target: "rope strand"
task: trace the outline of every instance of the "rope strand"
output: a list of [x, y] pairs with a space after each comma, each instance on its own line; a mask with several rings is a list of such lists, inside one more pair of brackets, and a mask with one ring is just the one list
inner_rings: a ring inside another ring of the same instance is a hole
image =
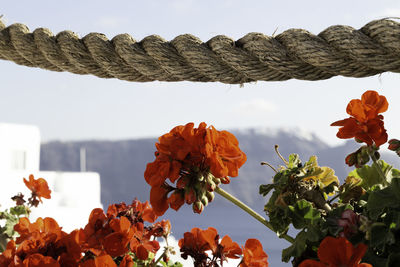
[[348, 26], [332, 26], [316, 35], [302, 29], [291, 29], [271, 37], [260, 33], [250, 33], [236, 41], [223, 35], [216, 36], [204, 43], [195, 36], [187, 34], [178, 36], [169, 42], [156, 35], [148, 36], [138, 43], [128, 34], [117, 35], [111, 41], [103, 34], [91, 33], [80, 39], [74, 32], [62, 31], [55, 36], [47, 29], [39, 28], [31, 32], [24, 24], [14, 24], [7, 27], [0, 21], [0, 59], [11, 61], [21, 65], [56, 71], [66, 71], [78, 74], [91, 74], [101, 78], [115, 78], [128, 81], [144, 82], [155, 81], [183, 81], [216, 82], [231, 84], [240, 84], [257, 81], [282, 81], [294, 78], [304, 80], [324, 80], [338, 75], [350, 77], [366, 77], [385, 72], [400, 72], [400, 23], [389, 19], [374, 20], [358, 30]]

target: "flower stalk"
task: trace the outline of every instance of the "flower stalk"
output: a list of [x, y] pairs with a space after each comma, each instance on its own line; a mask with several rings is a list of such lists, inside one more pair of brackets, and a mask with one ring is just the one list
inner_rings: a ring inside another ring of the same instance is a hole
[[[263, 217], [244, 203], [235, 197], [219, 187], [217, 187], [214, 191], [237, 206], [246, 212], [258, 221], [264, 225], [271, 230], [275, 232], [270, 222], [269, 222]], [[279, 237], [286, 240], [291, 243], [295, 242], [294, 241], [294, 238], [286, 234], [284, 234]]]
[[388, 184], [388, 182], [387, 182], [385, 174], [383, 172], [377, 159], [374, 152], [371, 152], [370, 155], [371, 158], [378, 173], [382, 180], [382, 182], [386, 187]]

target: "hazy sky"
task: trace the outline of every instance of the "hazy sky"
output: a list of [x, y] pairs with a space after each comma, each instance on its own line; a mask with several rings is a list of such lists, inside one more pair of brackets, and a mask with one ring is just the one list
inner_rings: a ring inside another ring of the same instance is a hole
[[[387, 73], [369, 78], [357, 79], [338, 77], [323, 81], [313, 82], [293, 80], [282, 82], [259, 82], [240, 86], [216, 83], [164, 82], [138, 83], [53, 72], [20, 66], [6, 61], [0, 61], [0, 122], [34, 124], [40, 127], [43, 140], [114, 139], [159, 136], [178, 124], [205, 121], [218, 129], [256, 127], [298, 127], [315, 133], [328, 143], [335, 143], [337, 128], [328, 126], [332, 122], [346, 117], [345, 108], [350, 99], [359, 98], [365, 90], [374, 89], [387, 96], [390, 104], [389, 111], [384, 114], [389, 136], [400, 137], [400, 125], [395, 125], [400, 109], [394, 101], [400, 99], [399, 74]], [[47, 27], [55, 34], [63, 30], [72, 30], [82, 37], [89, 32], [102, 32], [110, 39], [118, 33], [130, 33], [137, 41], [151, 34], [157, 34], [168, 40], [185, 33], [191, 33], [206, 41], [217, 34], [224, 34], [236, 40], [249, 32], [278, 33], [290, 28], [304, 28], [316, 34], [328, 27], [337, 24], [349, 25], [358, 29], [372, 20], [388, 16], [400, 17], [400, 1], [291, 1], [195, 0], [107, 1], [36, 1], [4, 1], [0, 7], [0, 14], [7, 25], [19, 22], [25, 24], [32, 30], [38, 27]]]

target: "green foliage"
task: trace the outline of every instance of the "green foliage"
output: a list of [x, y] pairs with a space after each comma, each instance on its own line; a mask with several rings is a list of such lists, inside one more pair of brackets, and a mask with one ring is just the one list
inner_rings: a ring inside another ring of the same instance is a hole
[[282, 251], [282, 260], [283, 262], [287, 262], [289, 261], [291, 257], [300, 257], [306, 249], [307, 247], [306, 241], [307, 239], [307, 235], [305, 231], [300, 231], [297, 236], [294, 243], [290, 246]]
[[[371, 188], [375, 185], [386, 185], [391, 182], [392, 178], [396, 177], [400, 177], [400, 171], [394, 168], [382, 160], [378, 160], [378, 164], [374, 163], [370, 166], [369, 165], [365, 165], [360, 168], [354, 170], [347, 175], [355, 177], [363, 179], [362, 180], [361, 186], [367, 190]], [[381, 170], [385, 178], [385, 179], [382, 178], [379, 169]]]
[[265, 185], [260, 185], [259, 190], [259, 194], [265, 197], [267, 195], [268, 195], [269, 192], [274, 189], [274, 185], [272, 184], [267, 184]]
[[288, 214], [292, 221], [293, 226], [297, 229], [301, 229], [306, 227], [310, 225], [316, 225], [320, 222], [321, 218], [321, 215], [319, 211], [313, 207], [311, 203], [305, 200], [301, 200], [297, 202], [292, 206], [288, 206]]
[[0, 220], [5, 220], [4, 226], [0, 226], [0, 252], [4, 251], [6, 247], [6, 245], [11, 238], [15, 237], [16, 234], [14, 230], [14, 226], [18, 223], [20, 217], [23, 216], [29, 216], [30, 211], [28, 207], [23, 205], [18, 205], [20, 206], [11, 207], [9, 211], [7, 209], [4, 211], [0, 211]]

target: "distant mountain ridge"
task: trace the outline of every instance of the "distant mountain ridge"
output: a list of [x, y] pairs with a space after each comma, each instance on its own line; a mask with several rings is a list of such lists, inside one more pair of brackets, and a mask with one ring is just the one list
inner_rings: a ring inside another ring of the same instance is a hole
[[[114, 141], [86, 141], [52, 142], [42, 144], [40, 169], [44, 170], [79, 171], [80, 165], [80, 148], [85, 147], [86, 153], [87, 171], [100, 172], [102, 188], [102, 202], [106, 208], [108, 204], [120, 201], [130, 201], [135, 197], [141, 200], [147, 200], [149, 196], [149, 187], [145, 182], [143, 176], [146, 164], [154, 160], [154, 155], [156, 138], [139, 139]], [[312, 155], [317, 155], [320, 165], [328, 166], [334, 169], [339, 178], [343, 180], [350, 169], [345, 166], [344, 161], [345, 156], [356, 149], [357, 145], [352, 140], [341, 146], [332, 147], [328, 145], [312, 133], [303, 133], [294, 129], [258, 129], [232, 130], [239, 141], [240, 148], [246, 153], [248, 160], [239, 172], [239, 177], [233, 178], [231, 184], [224, 187], [251, 205], [262, 206], [260, 198], [256, 193], [260, 184], [270, 182], [273, 174], [268, 167], [259, 165], [261, 161], [266, 161], [275, 166], [283, 164], [274, 152], [274, 144], [280, 145], [280, 152], [286, 157], [291, 153], [298, 153], [304, 162]]]

